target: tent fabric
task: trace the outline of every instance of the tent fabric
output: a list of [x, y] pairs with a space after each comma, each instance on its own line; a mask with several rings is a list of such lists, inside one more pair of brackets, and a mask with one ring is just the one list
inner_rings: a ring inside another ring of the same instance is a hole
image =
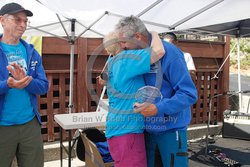
[[[148, 29], [160, 32], [165, 32], [175, 30], [183, 30], [227, 22], [249, 18], [250, 18], [250, 14], [249, 10], [250, 2], [249, 0], [171, 0], [118, 0], [93, 0], [89, 1], [79, 0], [39, 0], [39, 2], [36, 0], [0, 0], [0, 7], [9, 2], [17, 2], [33, 12], [34, 16], [30, 18], [31, 22], [25, 35], [38, 35], [49, 36], [53, 35], [62, 36], [66, 36], [66, 34], [55, 13], [59, 15], [64, 24], [66, 30], [69, 34], [71, 26], [70, 19], [76, 19], [76, 26], [75, 35], [85, 37], [101, 37], [113, 29], [115, 24], [117, 23], [121, 16], [135, 15], [140, 17], [145, 23]], [[38, 27], [42, 31], [37, 31]], [[50, 32], [49, 33], [41, 32], [43, 31]]]
[[[34, 27], [43, 25], [50, 24], [56, 22], [58, 22], [58, 20], [54, 12], [50, 10], [46, 7], [34, 0], [1, 0], [0, 3], [0, 7], [7, 3], [14, 2], [21, 4], [23, 7], [28, 9], [32, 11], [34, 15], [32, 16], [34, 17], [29, 17], [30, 25], [30, 26]], [[46, 35], [48, 34], [44, 33], [38, 31], [34, 29], [28, 33], [24, 35], [28, 35], [41, 36]], [[50, 30], [50, 28], [47, 30], [51, 32], [56, 31], [53, 26]], [[0, 31], [2, 34], [2, 28], [0, 25]], [[56, 33], [60, 35], [64, 35], [66, 34], [61, 34], [57, 32]], [[28, 32], [30, 28], [28, 25]], [[58, 24], [58, 28], [60, 26], [62, 26]]]
[[[158, 24], [156, 27], [149, 24], [147, 25], [151, 28], [156, 28], [160, 31], [168, 31], [167, 27], [177, 29], [175, 30], [180, 30], [204, 26], [214, 24], [232, 21], [242, 19], [249, 18], [250, 16], [249, 8], [250, 2], [249, 0], [237, 0], [239, 1], [231, 0], [157, 0], [136, 0], [138, 1], [124, 0], [117, 1], [111, 0], [93, 0], [89, 1], [75, 0], [67, 1], [69, 0], [39, 0], [47, 7], [65, 17], [70, 18], [75, 18], [86, 22], [90, 21], [91, 22], [96, 19], [102, 14], [106, 11], [124, 16], [128, 16], [132, 14], [140, 16], [142, 20], [149, 21]], [[181, 20], [193, 14], [203, 8], [214, 3], [214, 6], [198, 15], [192, 18], [186, 22], [177, 26], [176, 23]], [[107, 23], [110, 25], [117, 19], [113, 18], [107, 18], [105, 17], [104, 21], [96, 24], [93, 28], [97, 30], [98, 27]], [[142, 13], [145, 9], [154, 4], [155, 3], [157, 4], [143, 14]], [[118, 16], [117, 20], [120, 18]]]
[[194, 29], [193, 30], [193, 31], [200, 32], [204, 33], [209, 35], [214, 34], [229, 35], [233, 37], [250, 37], [250, 19], [246, 19], [242, 20], [238, 20], [231, 22], [229, 22], [218, 24], [207, 26], [201, 27]]

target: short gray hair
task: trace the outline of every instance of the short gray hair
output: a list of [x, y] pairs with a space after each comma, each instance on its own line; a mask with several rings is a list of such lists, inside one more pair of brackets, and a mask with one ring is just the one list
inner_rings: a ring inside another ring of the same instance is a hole
[[148, 36], [148, 31], [144, 23], [138, 17], [131, 15], [132, 16], [122, 18], [116, 25], [115, 30], [118, 32], [123, 34], [123, 37], [128, 38], [132, 38], [135, 34], [137, 32], [141, 33], [144, 36]]

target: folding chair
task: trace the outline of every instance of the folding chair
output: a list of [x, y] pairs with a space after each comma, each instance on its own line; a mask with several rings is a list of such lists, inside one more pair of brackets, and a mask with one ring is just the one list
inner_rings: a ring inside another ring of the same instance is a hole
[[110, 167], [114, 166], [114, 164], [113, 162], [109, 162], [105, 163], [104, 162], [100, 153], [98, 150], [98, 149], [94, 143], [88, 138], [86, 133], [82, 133], [81, 136], [81, 138], [84, 144], [85, 148], [85, 166], [88, 167]]

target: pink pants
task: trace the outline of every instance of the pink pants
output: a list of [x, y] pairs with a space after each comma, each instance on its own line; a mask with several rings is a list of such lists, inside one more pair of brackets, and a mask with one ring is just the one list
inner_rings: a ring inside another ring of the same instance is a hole
[[114, 166], [117, 167], [147, 167], [146, 153], [145, 146], [144, 135], [145, 134], [142, 133], [138, 134], [128, 134], [120, 136], [113, 137], [107, 140], [109, 146], [109, 150], [114, 161]]

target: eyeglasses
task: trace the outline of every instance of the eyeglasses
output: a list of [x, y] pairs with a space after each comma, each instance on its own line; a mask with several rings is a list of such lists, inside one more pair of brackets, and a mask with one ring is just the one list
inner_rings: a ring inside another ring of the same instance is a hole
[[23, 24], [28, 25], [30, 24], [30, 21], [27, 19], [23, 19], [17, 16], [12, 15], [8, 15], [7, 19], [11, 19], [12, 20], [17, 24], [25, 23]]

